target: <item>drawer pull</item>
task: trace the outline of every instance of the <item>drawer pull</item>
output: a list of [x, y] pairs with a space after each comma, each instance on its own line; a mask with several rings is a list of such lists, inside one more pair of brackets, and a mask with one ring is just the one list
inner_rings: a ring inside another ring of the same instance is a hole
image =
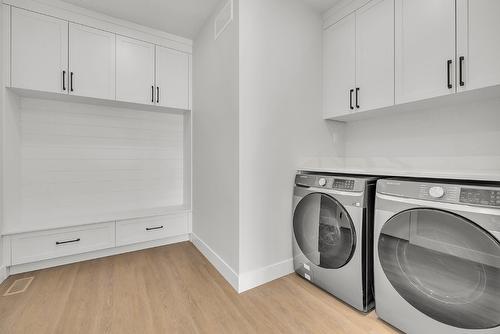
[[453, 86], [451, 82], [451, 68], [450, 68], [452, 64], [452, 60], [447, 60], [447, 88], [452, 90]]
[[75, 239], [66, 241], [56, 241], [56, 245], [61, 245], [65, 244], [74, 243], [81, 241], [81, 239], [79, 238]]
[[146, 231], [150, 231], [162, 229], [165, 227], [163, 226], [160, 226], [156, 227], [152, 227], [146, 228]]

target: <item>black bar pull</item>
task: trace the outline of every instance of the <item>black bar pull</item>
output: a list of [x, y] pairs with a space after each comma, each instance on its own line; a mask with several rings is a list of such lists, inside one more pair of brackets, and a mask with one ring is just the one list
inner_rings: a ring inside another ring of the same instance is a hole
[[66, 72], [64, 69], [62, 72], [62, 87], [63, 91], [66, 91]]
[[451, 82], [451, 68], [452, 60], [447, 60], [447, 85], [448, 89], [452, 89], [453, 87], [452, 83]]
[[157, 89], [156, 102], [159, 103], [160, 101], [160, 96], [159, 98], [160, 94], [160, 91], [158, 86]]
[[146, 228], [146, 231], [150, 231], [162, 229], [165, 227], [163, 226], [159, 226], [155, 227], [152, 227]]
[[357, 108], [359, 109], [360, 107], [358, 101], [358, 99], [360, 88], [356, 88], [356, 95], [355, 99], [356, 107]]
[[61, 245], [65, 244], [74, 243], [81, 241], [81, 239], [79, 238], [75, 239], [66, 241], [56, 241], [56, 245]]
[[152, 98], [151, 102], [154, 103], [154, 86], [151, 86]]
[[464, 56], [460, 56], [459, 59], [459, 82], [460, 86], [464, 86], [465, 84], [464, 80], [463, 79], [463, 65], [465, 57]]
[[354, 91], [352, 88], [349, 93], [350, 99], [350, 109], [352, 110], [354, 109], [353, 105], [352, 96]]
[[74, 74], [72, 71], [70, 74], [70, 90], [71, 92], [75, 91], [73, 89], [73, 78]]

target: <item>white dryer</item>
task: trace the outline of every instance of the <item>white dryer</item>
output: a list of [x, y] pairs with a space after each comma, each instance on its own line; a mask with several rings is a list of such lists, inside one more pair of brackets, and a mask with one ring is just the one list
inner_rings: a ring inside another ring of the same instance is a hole
[[500, 187], [481, 183], [396, 179], [384, 179], [377, 182], [374, 239], [374, 276], [377, 313], [381, 318], [409, 334], [431, 333], [448, 334], [500, 334]]

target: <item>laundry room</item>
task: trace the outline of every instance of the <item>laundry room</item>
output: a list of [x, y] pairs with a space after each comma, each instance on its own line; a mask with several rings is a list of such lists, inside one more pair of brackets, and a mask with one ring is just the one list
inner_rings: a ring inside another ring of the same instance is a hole
[[121, 333], [247, 333], [500, 334], [500, 20], [499, 0], [5, 0], [1, 1], [0, 70], [3, 85], [0, 94], [0, 333]]

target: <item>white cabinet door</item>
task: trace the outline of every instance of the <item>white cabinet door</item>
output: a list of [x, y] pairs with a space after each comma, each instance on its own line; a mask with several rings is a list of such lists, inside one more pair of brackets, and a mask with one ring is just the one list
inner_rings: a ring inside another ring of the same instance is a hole
[[116, 100], [145, 104], [155, 104], [155, 89], [155, 45], [134, 39], [121, 36], [116, 36]]
[[356, 111], [362, 111], [380, 108], [390, 106], [394, 104], [394, 0], [374, 0], [356, 12], [356, 90], [357, 88], [355, 103]]
[[81, 25], [70, 23], [69, 30], [69, 60], [70, 82], [70, 94], [74, 95], [107, 99], [115, 99], [115, 35], [111, 33]]
[[12, 7], [11, 36], [12, 47], [11, 68], [11, 83], [12, 87], [50, 92], [67, 93], [68, 89], [67, 73], [68, 67], [68, 22], [48, 16]]
[[454, 75], [455, 63], [455, 0], [395, 0], [395, 53], [396, 103], [401, 103], [418, 100], [454, 93], [456, 88]]
[[185, 53], [156, 45], [156, 81], [157, 91], [156, 100], [157, 104], [166, 107], [182, 109], [189, 109], [189, 55]]
[[[496, 0], [457, 0], [457, 62], [458, 74], [457, 82], [459, 91], [474, 89], [500, 84], [500, 1]], [[460, 69], [462, 69], [462, 75], [460, 79]]]
[[324, 90], [323, 94], [324, 104], [324, 118], [327, 118], [347, 114], [355, 109], [353, 105], [351, 109], [350, 95], [352, 95], [352, 103], [354, 103], [355, 73], [355, 14], [353, 13], [335, 24], [329, 28], [324, 33]]

